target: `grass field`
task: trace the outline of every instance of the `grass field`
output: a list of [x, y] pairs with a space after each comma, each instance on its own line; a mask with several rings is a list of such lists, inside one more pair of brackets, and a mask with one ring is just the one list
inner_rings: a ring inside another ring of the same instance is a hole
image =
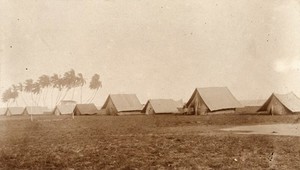
[[222, 131], [218, 129], [241, 125], [247, 125], [281, 123], [298, 123], [298, 116], [225, 115], [205, 116], [176, 116], [172, 115], [154, 116], [143, 116], [83, 116], [77, 117], [73, 120], [68, 116], [57, 116], [35, 117], [32, 123], [29, 117], [4, 117], [0, 119], [0, 169], [7, 169], [89, 169], [184, 169], [300, 169], [300, 137], [253, 135], [240, 135]]

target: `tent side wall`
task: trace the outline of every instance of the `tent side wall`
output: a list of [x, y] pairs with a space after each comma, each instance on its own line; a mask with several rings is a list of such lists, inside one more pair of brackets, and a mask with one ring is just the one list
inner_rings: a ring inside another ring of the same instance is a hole
[[23, 113], [25, 115], [29, 115], [29, 112], [28, 114], [27, 108], [26, 108]]
[[187, 114], [194, 114], [195, 108], [194, 104], [195, 105], [196, 92], [196, 90], [191, 97], [191, 99], [189, 99], [189, 103], [187, 103], [186, 108], [187, 110]]
[[292, 112], [287, 109], [276, 97], [272, 97], [272, 98], [268, 106], [267, 107], [267, 113], [273, 115], [281, 115], [292, 114]]
[[258, 109], [259, 110], [261, 106], [247, 106], [240, 108], [236, 108], [236, 112], [242, 114], [251, 114], [258, 113]]
[[155, 114], [154, 110], [150, 102], [147, 104], [146, 111], [145, 115], [146, 114], [147, 115], [151, 115]]
[[61, 115], [61, 114], [58, 108], [55, 108], [54, 113], [53, 111], [54, 115], [58, 115], [56, 116], [60, 115]]
[[112, 101], [112, 100], [109, 96], [107, 103], [106, 108], [105, 106], [106, 112], [106, 114], [109, 115], [117, 115], [118, 112]]
[[139, 111], [127, 111], [125, 112], [118, 112], [119, 117], [120, 116], [125, 115], [144, 115]]
[[78, 108], [77, 105], [74, 109], [74, 112], [73, 110], [74, 115], [81, 115], [81, 113]]
[[220, 110], [216, 111], [208, 112], [208, 115], [212, 115], [223, 114], [235, 114], [236, 113], [235, 109], [223, 109], [225, 110]]
[[0, 116], [5, 116], [7, 111], [7, 108], [0, 108]]
[[106, 109], [100, 109], [99, 111], [98, 109], [98, 114], [101, 115], [106, 115], [107, 114]]
[[7, 116], [12, 116], [12, 114], [10, 110], [8, 108], [5, 114]]
[[188, 110], [188, 114], [203, 115], [207, 114], [209, 112], [209, 108], [208, 108], [203, 100], [200, 96], [200, 95], [196, 90], [195, 93], [193, 96], [193, 98], [190, 104], [187, 106]]
[[7, 116], [20, 116], [24, 114], [24, 109], [20, 110], [14, 109], [7, 109], [6, 113], [4, 114]]

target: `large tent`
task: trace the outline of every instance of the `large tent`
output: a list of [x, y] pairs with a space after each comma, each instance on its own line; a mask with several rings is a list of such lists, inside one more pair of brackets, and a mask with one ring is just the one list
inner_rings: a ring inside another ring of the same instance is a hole
[[8, 108], [5, 115], [10, 116], [19, 115], [23, 115], [24, 113], [25, 108], [23, 107], [8, 107]]
[[27, 115], [41, 115], [48, 111], [48, 108], [47, 107], [35, 106], [27, 106], [24, 111], [24, 114]]
[[264, 104], [266, 100], [240, 100], [240, 102], [242, 105], [242, 107], [241, 108], [237, 108], [236, 110], [238, 113], [245, 114], [252, 114], [257, 113], [259, 108]]
[[65, 115], [72, 114], [75, 107], [75, 105], [71, 105], [67, 104], [69, 105], [57, 105], [54, 110], [54, 112], [53, 110], [54, 115]]
[[208, 114], [218, 114], [235, 113], [235, 109], [243, 106], [239, 103], [239, 102], [232, 94], [227, 87], [209, 87], [205, 88], [196, 88], [194, 92], [189, 100], [186, 105], [188, 115], [189, 114], [203, 115]]
[[276, 115], [293, 114], [300, 113], [300, 99], [292, 92], [285, 94], [279, 94], [273, 93], [268, 99], [262, 106], [258, 111], [261, 112], [265, 112], [269, 114]]
[[103, 109], [105, 109], [107, 115], [116, 115], [135, 114], [139, 114], [143, 107], [139, 100], [135, 94], [110, 94], [104, 104], [102, 108]]
[[99, 112], [95, 105], [96, 104], [77, 104], [74, 109], [73, 111], [74, 115], [94, 115], [98, 113]]
[[175, 113], [179, 113], [179, 111], [178, 109], [183, 107], [183, 104], [179, 104], [181, 103], [179, 101], [175, 101], [172, 99], [150, 99], [143, 108], [142, 113], [144, 113], [148, 115], [155, 114]]

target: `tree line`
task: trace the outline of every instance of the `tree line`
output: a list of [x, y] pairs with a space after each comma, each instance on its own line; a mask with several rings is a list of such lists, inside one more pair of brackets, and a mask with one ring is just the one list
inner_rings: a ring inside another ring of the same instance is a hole
[[[14, 84], [2, 93], [2, 102], [6, 103], [8, 107], [12, 103], [18, 104], [18, 98], [20, 97], [26, 106], [31, 100], [31, 105], [39, 106], [41, 101], [44, 106], [46, 106], [46, 100], [50, 94], [51, 98], [51, 106], [56, 105], [62, 100], [64, 100], [68, 93], [72, 93], [71, 101], [74, 99], [74, 94], [76, 89], [80, 90], [80, 103], [83, 103], [82, 98], [82, 89], [85, 84], [86, 86], [86, 80], [82, 73], [76, 73], [73, 68], [63, 74], [63, 76], [56, 73], [52, 75], [41, 75], [37, 80], [29, 79], [26, 80], [22, 83]], [[91, 103], [94, 99], [98, 91], [102, 86], [99, 74], [94, 74], [91, 79], [89, 85], [89, 89], [93, 91], [93, 92], [84, 103]], [[27, 94], [27, 99], [26, 97], [24, 94]]]

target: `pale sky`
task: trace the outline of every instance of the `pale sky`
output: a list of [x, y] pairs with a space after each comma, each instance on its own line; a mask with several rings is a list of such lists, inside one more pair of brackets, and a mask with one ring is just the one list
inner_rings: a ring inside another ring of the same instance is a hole
[[[219, 86], [227, 86], [238, 99], [266, 99], [272, 92], [283, 93], [293, 91], [300, 97], [300, 1], [295, 0], [187, 0], [47, 0], [0, 0], [0, 53], [1, 61], [0, 94], [12, 84], [24, 81], [29, 78], [36, 79], [43, 74], [64, 73], [72, 68], [90, 79], [94, 73], [100, 74], [103, 85], [93, 103], [101, 106], [109, 93], [136, 93], [143, 104], [150, 98], [168, 98], [188, 100], [196, 87]], [[87, 84], [84, 93], [84, 98], [90, 95]], [[77, 89], [75, 99], [79, 99], [79, 91]], [[18, 104], [23, 105], [21, 99]]]

